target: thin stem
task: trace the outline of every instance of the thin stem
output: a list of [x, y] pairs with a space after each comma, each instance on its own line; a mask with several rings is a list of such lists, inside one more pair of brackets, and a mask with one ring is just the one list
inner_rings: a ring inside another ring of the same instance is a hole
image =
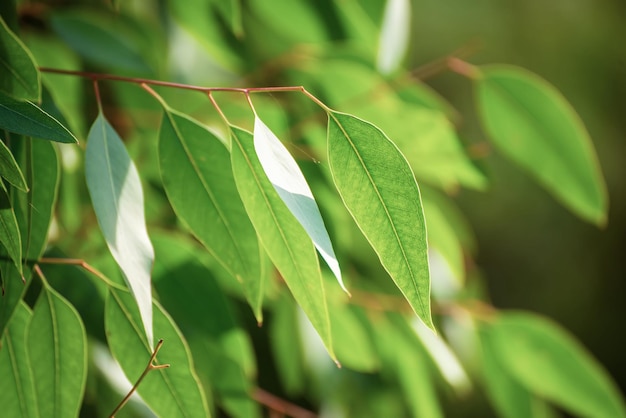
[[245, 96], [248, 103], [251, 109], [255, 116], [256, 117], [258, 117], [257, 113], [252, 101], [249, 93], [245, 93]]
[[213, 96], [211, 91], [207, 91], [207, 96], [218, 113], [228, 128], [229, 130], [231, 125], [226, 116], [223, 112]]
[[80, 267], [97, 277], [104, 282], [107, 286], [116, 288], [121, 289], [121, 287], [117, 284], [112, 281], [102, 273], [82, 259], [60, 258], [42, 258], [37, 262], [40, 264], [70, 265]]
[[472, 80], [476, 80], [481, 78], [482, 74], [480, 70], [475, 66], [459, 58], [455, 57], [449, 57], [447, 61], [448, 68], [452, 71], [464, 76]]
[[153, 364], [159, 351], [163, 344], [163, 339], [160, 339], [157, 344], [149, 360], [148, 364], [136, 382], [128, 393], [111, 413], [110, 418], [114, 418], [116, 413], [120, 411], [130, 398], [137, 389], [139, 385], [145, 377], [150, 371], [160, 369], [168, 368], [171, 366], [169, 364], [157, 365]]
[[158, 101], [163, 107], [167, 109], [168, 106], [162, 97], [146, 83], [142, 83], [139, 85]]
[[35, 264], [33, 268], [35, 272], [40, 278], [45, 286], [47, 287], [48, 285], [47, 279], [45, 277], [39, 265], [37, 264]]
[[253, 394], [253, 398], [259, 403], [267, 407], [278, 416], [285, 415], [295, 418], [316, 418], [317, 414], [285, 400], [259, 388], [255, 388]]
[[94, 91], [95, 96], [99, 112], [99, 113], [103, 113], [101, 98], [97, 79], [92, 79]]

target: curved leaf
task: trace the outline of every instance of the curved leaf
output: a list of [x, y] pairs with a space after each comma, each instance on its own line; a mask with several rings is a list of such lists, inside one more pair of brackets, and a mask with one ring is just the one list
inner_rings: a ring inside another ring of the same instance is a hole
[[163, 184], [169, 200], [177, 215], [194, 235], [233, 277], [242, 284], [247, 298], [258, 321], [262, 322], [262, 293], [263, 287], [260, 263], [258, 240], [254, 229], [248, 218], [236, 188], [231, 168], [229, 152], [213, 133], [188, 117], [166, 108], [159, 136], [159, 162]]
[[26, 342], [26, 332], [28, 324], [32, 316], [32, 312], [25, 303], [20, 301], [8, 327], [4, 332], [0, 346], [0, 376], [4, 376], [0, 380], [0, 402], [4, 415], [14, 417], [38, 417], [37, 404], [30, 361], [28, 357]]
[[[157, 357], [158, 364], [170, 364], [171, 368], [152, 370], [140, 384], [137, 391], [158, 416], [169, 417], [209, 417], [207, 404], [196, 375], [188, 345], [173, 321], [159, 305], [155, 303], [154, 318], [155, 331], [164, 343]], [[109, 346], [115, 359], [119, 362], [129, 381], [136, 381], [146, 366], [152, 351], [141, 329], [142, 320], [131, 295], [128, 292], [110, 288], [105, 307], [105, 324]]]
[[311, 238], [313, 243], [332, 271], [343, 290], [348, 293], [342, 279], [340, 268], [320, 212], [311, 190], [305, 178], [293, 157], [269, 128], [255, 114], [254, 135], [254, 147], [260, 163], [267, 177], [282, 200], [291, 212], [300, 223]]
[[2, 75], [0, 78], [0, 91], [12, 96], [16, 98], [36, 101], [40, 100], [41, 88], [40, 75], [37, 69], [31, 54], [21, 41], [9, 28], [2, 17], [0, 15], [0, 67]]
[[22, 246], [20, 232], [14, 210], [12, 206], [10, 197], [4, 184], [0, 179], [0, 243], [11, 259], [21, 276], [22, 274]]
[[235, 127], [231, 127], [233, 141], [231, 153], [232, 167], [236, 184], [248, 214], [267, 253], [289, 287], [296, 300], [308, 317], [321, 338], [331, 357], [335, 359], [332, 342], [328, 309], [323, 280], [314, 246], [306, 232], [282, 201], [265, 174], [254, 150], [253, 137], [250, 133]]
[[31, 364], [38, 410], [41, 417], [62, 418], [78, 416], [87, 376], [87, 342], [84, 327], [76, 310], [62, 297], [54, 290], [45, 286], [34, 308], [33, 315], [28, 328], [27, 337], [28, 352]]
[[22, 173], [10, 150], [6, 146], [2, 140], [0, 140], [0, 175], [19, 190], [26, 192], [28, 189], [26, 182]]
[[0, 129], [5, 129], [11, 132], [28, 136], [64, 143], [78, 143], [78, 141], [70, 131], [54, 118], [33, 103], [29, 102], [19, 101], [0, 93]]
[[606, 223], [608, 204], [607, 191], [590, 137], [579, 117], [562, 95], [551, 85], [534, 74], [519, 68], [503, 66], [491, 66], [482, 69], [482, 75], [476, 79], [477, 94], [483, 123], [492, 141], [505, 155], [525, 169], [567, 207], [582, 218], [599, 225]]
[[487, 329], [494, 352], [502, 365], [518, 381], [532, 392], [567, 409], [573, 413], [591, 417], [626, 417], [626, 407], [617, 387], [600, 364], [583, 349], [576, 340], [562, 329], [545, 318], [522, 312], [501, 314]]
[[147, 233], [144, 212], [143, 194], [139, 175], [124, 146], [121, 139], [101, 112], [90, 129], [85, 158], [85, 172], [88, 189], [99, 224], [110, 251], [123, 272], [126, 281], [138, 305], [143, 325], [151, 348], [153, 343], [152, 318], [152, 301], [150, 276], [154, 258], [154, 251]]
[[409, 44], [410, 34], [411, 5], [409, 0], [387, 0], [383, 17], [383, 21], [380, 35], [377, 62], [377, 67], [381, 73], [386, 74], [391, 73], [398, 68], [407, 50]]
[[419, 190], [411, 169], [406, 160], [395, 145], [376, 126], [350, 115], [330, 111], [328, 130], [328, 157], [333, 179], [346, 207], [378, 255], [382, 264], [409, 302], [414, 311], [427, 326], [434, 330], [430, 309], [430, 283], [425, 223]]

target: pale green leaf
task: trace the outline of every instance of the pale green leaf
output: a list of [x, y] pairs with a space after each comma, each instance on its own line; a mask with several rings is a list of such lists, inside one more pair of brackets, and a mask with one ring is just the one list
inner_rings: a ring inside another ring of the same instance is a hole
[[596, 360], [570, 335], [566, 331], [544, 318], [532, 314], [519, 312], [502, 314], [487, 329], [494, 353], [502, 365], [514, 378], [531, 392], [576, 414], [592, 417], [626, 417], [626, 409], [623, 398], [610, 376]]
[[476, 79], [477, 95], [483, 123], [491, 140], [505, 155], [525, 169], [567, 207], [582, 218], [602, 226], [607, 220], [608, 200], [606, 188], [594, 148], [588, 133], [578, 115], [562, 95], [551, 85], [534, 74], [520, 68], [501, 66], [490, 66], [481, 69], [481, 76]]
[[343, 282], [339, 265], [317, 204], [310, 188], [300, 168], [289, 152], [271, 130], [255, 114], [254, 135], [254, 147], [260, 163], [267, 177], [280, 197], [291, 212], [300, 223], [311, 238], [317, 250], [330, 268], [343, 290], [348, 293]]
[[65, 299], [52, 289], [45, 286], [33, 310], [33, 315], [28, 327], [27, 336], [28, 352], [31, 364], [38, 410], [41, 417], [64, 418], [78, 416], [87, 377], [87, 342], [84, 327], [78, 313]]
[[12, 417], [38, 417], [37, 405], [32, 373], [28, 356], [26, 342], [26, 330], [32, 315], [30, 308], [21, 301], [17, 307], [8, 327], [3, 334], [0, 346], [0, 377], [0, 403], [4, 415]]
[[40, 100], [41, 88], [40, 76], [35, 63], [31, 54], [18, 37], [9, 28], [2, 17], [0, 15], [0, 68], [2, 75], [0, 78], [0, 91], [16, 98], [36, 101]]
[[146, 229], [143, 194], [139, 175], [135, 166], [128, 154], [121, 139], [101, 112], [90, 129], [85, 158], [85, 172], [87, 184], [97, 219], [110, 251], [123, 272], [126, 281], [138, 305], [143, 325], [151, 348], [153, 343], [152, 318], [152, 301], [150, 276], [154, 259], [154, 252]]
[[[164, 342], [156, 360], [157, 364], [170, 364], [170, 368], [154, 370], [147, 375], [138, 388], [138, 392], [154, 412], [163, 417], [209, 417], [207, 403], [194, 370], [193, 362], [187, 343], [171, 318], [159, 305], [154, 303], [154, 327], [156, 333]], [[132, 382], [136, 381], [146, 367], [151, 354], [151, 349], [142, 330], [142, 321], [132, 297], [128, 292], [110, 288], [105, 307], [105, 324], [109, 346], [114, 357], [119, 363], [128, 379]]]
[[27, 136], [35, 137], [63, 143], [77, 143], [78, 141], [70, 131], [54, 118], [33, 103], [26, 101], [19, 101], [0, 93], [0, 129], [5, 129], [8, 131]]
[[242, 7], [241, 0], [212, 0], [213, 7], [215, 7], [229, 26], [234, 35], [238, 38], [243, 37], [244, 33], [242, 18]]
[[248, 218], [236, 188], [231, 168], [229, 152], [216, 136], [205, 127], [188, 117], [166, 108], [159, 135], [159, 162], [163, 184], [169, 200], [178, 217], [227, 271], [241, 283], [247, 298], [258, 321], [262, 321], [262, 309], [263, 286], [260, 265], [258, 240], [254, 229]]
[[336, 358], [333, 349], [328, 309], [323, 280], [315, 248], [304, 229], [282, 201], [264, 172], [254, 150], [253, 137], [251, 133], [232, 126], [233, 141], [231, 153], [232, 167], [236, 184], [248, 214], [268, 255], [284, 279], [298, 303], [306, 314], [318, 333], [332, 358]]
[[387, 0], [383, 18], [378, 47], [377, 66], [378, 70], [383, 74], [389, 74], [397, 70], [407, 50], [409, 44], [410, 36], [411, 4], [409, 0]]
[[342, 365], [350, 369], [366, 373], [373, 373], [380, 367], [379, 360], [375, 351], [373, 339], [370, 328], [370, 324], [360, 318], [356, 311], [353, 307], [345, 304], [341, 306], [332, 306], [331, 313], [331, 319], [333, 339], [337, 356]]
[[12, 153], [6, 146], [3, 141], [0, 140], [0, 176], [1, 176], [18, 189], [25, 192], [28, 190], [24, 177]]
[[430, 308], [430, 283], [425, 222], [422, 207], [420, 193], [411, 168], [400, 151], [376, 126], [350, 115], [331, 111], [329, 115], [328, 136], [328, 158], [334, 181], [345, 205], [379, 257], [382, 264], [409, 302], [414, 311], [427, 326], [434, 329]]
[[0, 243], [11, 259], [21, 276], [22, 273], [22, 246], [20, 232], [14, 210], [12, 206], [10, 197], [4, 184], [0, 179]]

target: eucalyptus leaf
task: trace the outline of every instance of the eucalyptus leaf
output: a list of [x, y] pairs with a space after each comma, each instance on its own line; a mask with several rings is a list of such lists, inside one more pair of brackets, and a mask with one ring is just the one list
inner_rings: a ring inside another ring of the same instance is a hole
[[204, 126], [186, 116], [166, 108], [159, 135], [159, 162], [163, 184], [169, 200], [177, 215], [194, 235], [233, 277], [242, 285], [247, 298], [258, 321], [262, 323], [262, 309], [263, 285], [260, 262], [259, 247], [256, 233], [246, 214], [245, 209], [237, 191], [232, 172], [229, 152], [216, 136]]
[[608, 201], [606, 188], [594, 148], [586, 128], [572, 107], [560, 93], [546, 81], [524, 69], [509, 66], [495, 65], [482, 68], [481, 74], [476, 80], [476, 92], [483, 124], [493, 143], [510, 159], [525, 169], [562, 203], [581, 218], [599, 225], [606, 224]]
[[570, 335], [555, 324], [537, 315], [519, 312], [502, 313], [487, 329], [494, 353], [502, 365], [514, 378], [531, 392], [576, 414], [592, 417], [626, 417], [626, 408], [623, 398], [614, 382], [600, 364]]
[[315, 249], [305, 230], [285, 205], [264, 172], [254, 150], [253, 137], [250, 133], [236, 127], [231, 127], [233, 140], [231, 158], [235, 181], [247, 212], [267, 253], [289, 287], [296, 300], [306, 314], [321, 338], [331, 357], [335, 359], [332, 342], [329, 314], [323, 280]]
[[271, 130], [255, 114], [254, 137], [254, 147], [260, 163], [267, 177], [282, 200], [291, 212], [300, 223], [311, 238], [317, 250], [330, 268], [343, 290], [349, 294], [343, 282], [339, 265], [317, 204], [310, 188], [298, 165], [289, 152]]
[[377, 67], [382, 74], [390, 74], [398, 68], [408, 48], [410, 38], [411, 0], [387, 0], [384, 12], [383, 19], [378, 48]]
[[[170, 368], [151, 370], [138, 387], [138, 392], [154, 412], [163, 417], [208, 417], [209, 413], [207, 404], [194, 369], [193, 362], [187, 343], [171, 318], [156, 302], [154, 308], [154, 324], [156, 333], [164, 342], [156, 360], [157, 364], [170, 364]], [[105, 306], [105, 324], [108, 342], [114, 357], [119, 362], [129, 381], [136, 381], [147, 365], [152, 350], [141, 329], [142, 321], [131, 294], [111, 287]]]
[[26, 101], [19, 101], [0, 93], [0, 129], [5, 129], [8, 131], [27, 136], [45, 139], [56, 142], [67, 143], [78, 143], [78, 141], [72, 133], [54, 118], [33, 103]]
[[153, 344], [151, 281], [150, 277], [154, 258], [154, 251], [146, 230], [143, 195], [139, 174], [128, 154], [121, 139], [101, 112], [90, 129], [85, 157], [85, 172], [87, 184], [99, 225], [111, 253], [119, 266], [140, 310], [142, 323], [151, 348]]
[[25, 179], [13, 155], [4, 142], [0, 140], [0, 175], [19, 190], [26, 192], [28, 189]]
[[48, 286], [44, 286], [33, 311], [27, 334], [28, 351], [35, 389], [35, 397], [40, 417], [63, 418], [78, 416], [83, 396], [87, 374], [87, 340], [83, 324], [76, 310], [60, 295]]
[[14, 210], [12, 206], [10, 197], [4, 184], [0, 179], [0, 243], [9, 256], [20, 274], [22, 276], [22, 246], [20, 232]]
[[41, 87], [40, 75], [37, 69], [32, 55], [20, 39], [11, 30], [0, 15], [0, 67], [2, 75], [0, 78], [0, 91], [16, 98], [21, 99], [37, 101], [40, 99]]
[[31, 367], [26, 344], [26, 332], [28, 324], [32, 316], [32, 311], [25, 303], [20, 302], [17, 307], [8, 327], [3, 334], [0, 346], [0, 376], [4, 376], [0, 380], [0, 402], [4, 415], [14, 417], [38, 417], [37, 404]]
[[395, 145], [376, 126], [350, 115], [330, 111], [328, 130], [328, 157], [333, 179], [346, 207], [378, 255], [382, 264], [422, 321], [433, 330], [430, 308], [430, 283], [425, 223], [419, 190], [412, 171], [405, 158]]

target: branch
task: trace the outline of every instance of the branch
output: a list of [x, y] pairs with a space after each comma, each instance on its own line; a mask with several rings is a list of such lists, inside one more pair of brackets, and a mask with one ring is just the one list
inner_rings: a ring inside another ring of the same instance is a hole
[[270, 409], [271, 411], [295, 418], [317, 418], [317, 414], [287, 401], [268, 392], [260, 388], [255, 388], [252, 397], [253, 395], [254, 400]]

